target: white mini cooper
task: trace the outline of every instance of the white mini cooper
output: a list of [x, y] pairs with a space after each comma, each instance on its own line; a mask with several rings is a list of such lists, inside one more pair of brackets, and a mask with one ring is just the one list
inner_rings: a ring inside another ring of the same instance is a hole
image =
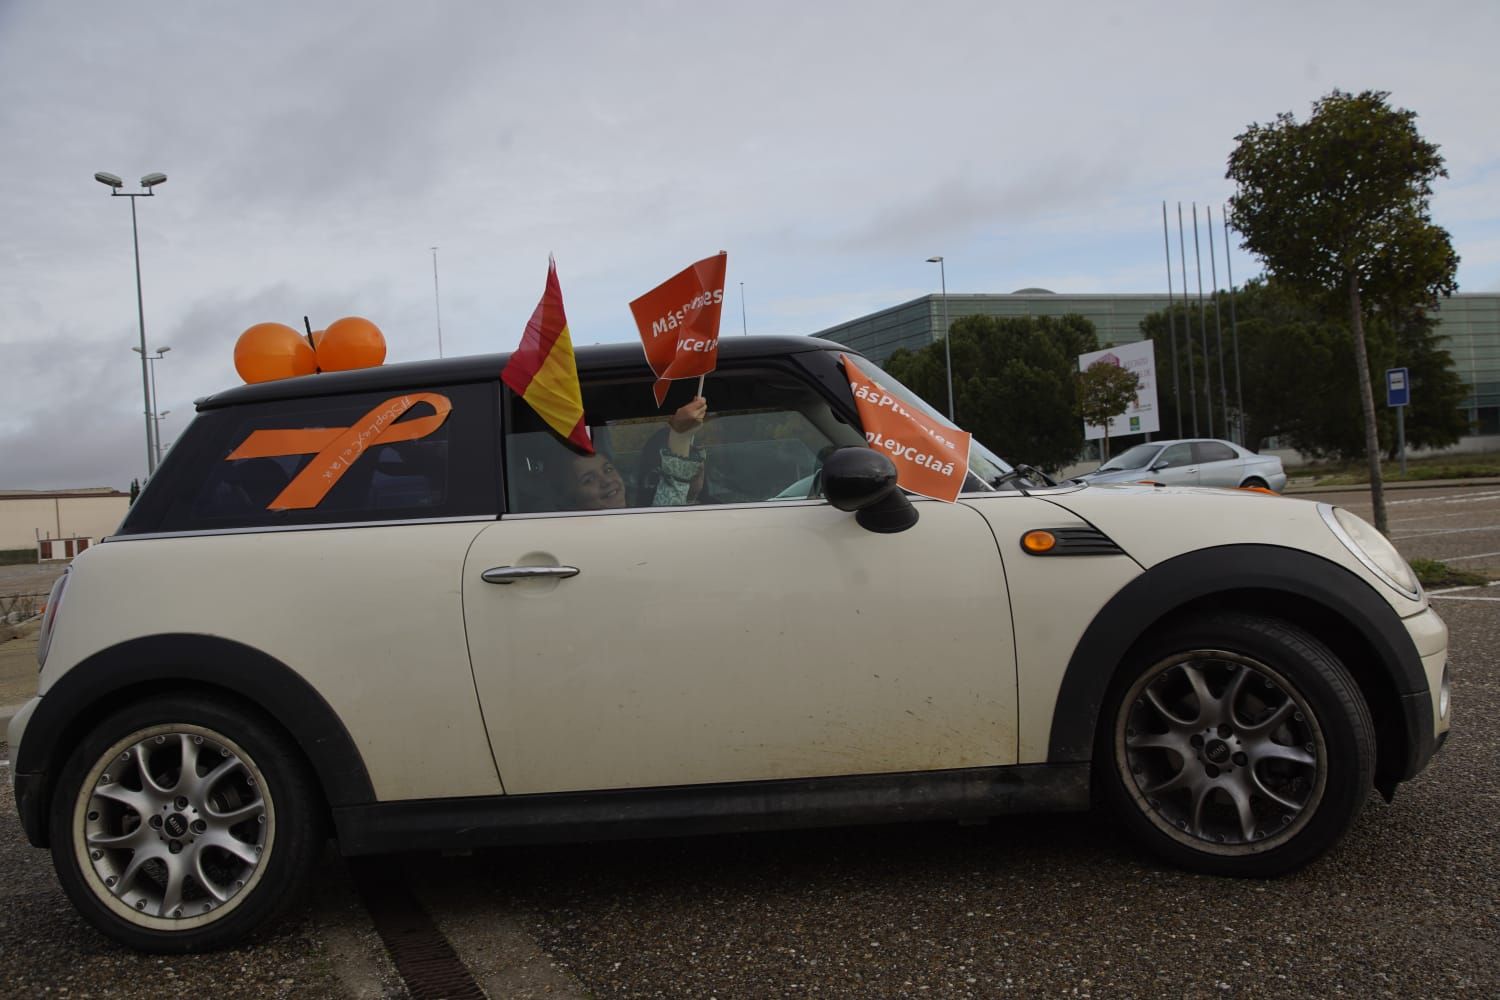
[[[1178, 865], [1221, 875], [1271, 876], [1309, 862], [1340, 838], [1375, 787], [1386, 796], [1424, 767], [1449, 729], [1446, 632], [1401, 556], [1361, 519], [1327, 505], [1242, 491], [1052, 483], [975, 445], [965, 489], [955, 505], [906, 496], [887, 457], [866, 447], [838, 348], [813, 338], [726, 338], [708, 381], [709, 420], [684, 449], [666, 419], [693, 391], [681, 382], [660, 410], [638, 345], [580, 349], [577, 360], [598, 457], [585, 463], [499, 382], [504, 356], [442, 360], [239, 387], [208, 397], [116, 534], [80, 556], [52, 594], [40, 646], [40, 692], [10, 724], [16, 799], [27, 837], [50, 850], [62, 885], [88, 920], [119, 941], [155, 952], [204, 949], [240, 939], [286, 906], [330, 833], [345, 854], [1064, 810], [1105, 802], [1145, 846]], [[891, 391], [932, 413], [871, 363], [859, 362]], [[668, 469], [668, 442], [694, 465]]]

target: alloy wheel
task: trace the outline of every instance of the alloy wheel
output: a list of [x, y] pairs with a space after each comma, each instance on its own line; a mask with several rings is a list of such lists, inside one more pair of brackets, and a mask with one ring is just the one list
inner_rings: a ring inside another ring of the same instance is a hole
[[1161, 831], [1195, 850], [1226, 856], [1263, 852], [1294, 837], [1315, 813], [1327, 785], [1327, 749], [1322, 728], [1302, 695], [1281, 673], [1264, 663], [1236, 653], [1216, 650], [1196, 650], [1168, 656], [1145, 671], [1124, 697], [1114, 733], [1115, 760], [1123, 783], [1143, 814]]
[[94, 763], [77, 796], [72, 822], [74, 848], [87, 885], [111, 910], [133, 923], [158, 930], [184, 930], [221, 919], [246, 898], [264, 873], [276, 837], [275, 806], [263, 774], [246, 752], [226, 737], [200, 725], [155, 725], [122, 738]]

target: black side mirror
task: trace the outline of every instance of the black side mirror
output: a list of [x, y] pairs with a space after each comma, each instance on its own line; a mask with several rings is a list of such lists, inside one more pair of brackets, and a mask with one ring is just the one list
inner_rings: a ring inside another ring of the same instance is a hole
[[1161, 461], [1163, 462], [1158, 462], [1150, 466], [1150, 471], [1154, 472], [1162, 470], [1169, 467], [1167, 462]]
[[919, 513], [897, 485], [897, 474], [893, 462], [885, 455], [866, 447], [851, 446], [835, 450], [825, 459], [822, 471], [823, 493], [836, 509], [856, 512], [856, 520], [865, 529], [879, 533], [894, 533], [906, 530], [918, 522]]

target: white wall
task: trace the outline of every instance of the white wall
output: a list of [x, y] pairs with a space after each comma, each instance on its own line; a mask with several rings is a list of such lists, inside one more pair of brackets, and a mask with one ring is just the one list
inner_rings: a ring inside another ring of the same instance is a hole
[[38, 537], [89, 537], [97, 540], [115, 531], [129, 509], [128, 497], [107, 495], [95, 496], [0, 497], [0, 549], [14, 549], [34, 547]]

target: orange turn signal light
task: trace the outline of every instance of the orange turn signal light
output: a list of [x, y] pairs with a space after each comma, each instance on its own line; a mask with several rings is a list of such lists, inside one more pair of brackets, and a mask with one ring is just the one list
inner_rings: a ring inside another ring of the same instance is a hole
[[1052, 532], [1038, 529], [1026, 532], [1022, 537], [1021, 542], [1023, 548], [1027, 551], [1034, 554], [1040, 554], [1048, 552], [1057, 545], [1057, 538]]

